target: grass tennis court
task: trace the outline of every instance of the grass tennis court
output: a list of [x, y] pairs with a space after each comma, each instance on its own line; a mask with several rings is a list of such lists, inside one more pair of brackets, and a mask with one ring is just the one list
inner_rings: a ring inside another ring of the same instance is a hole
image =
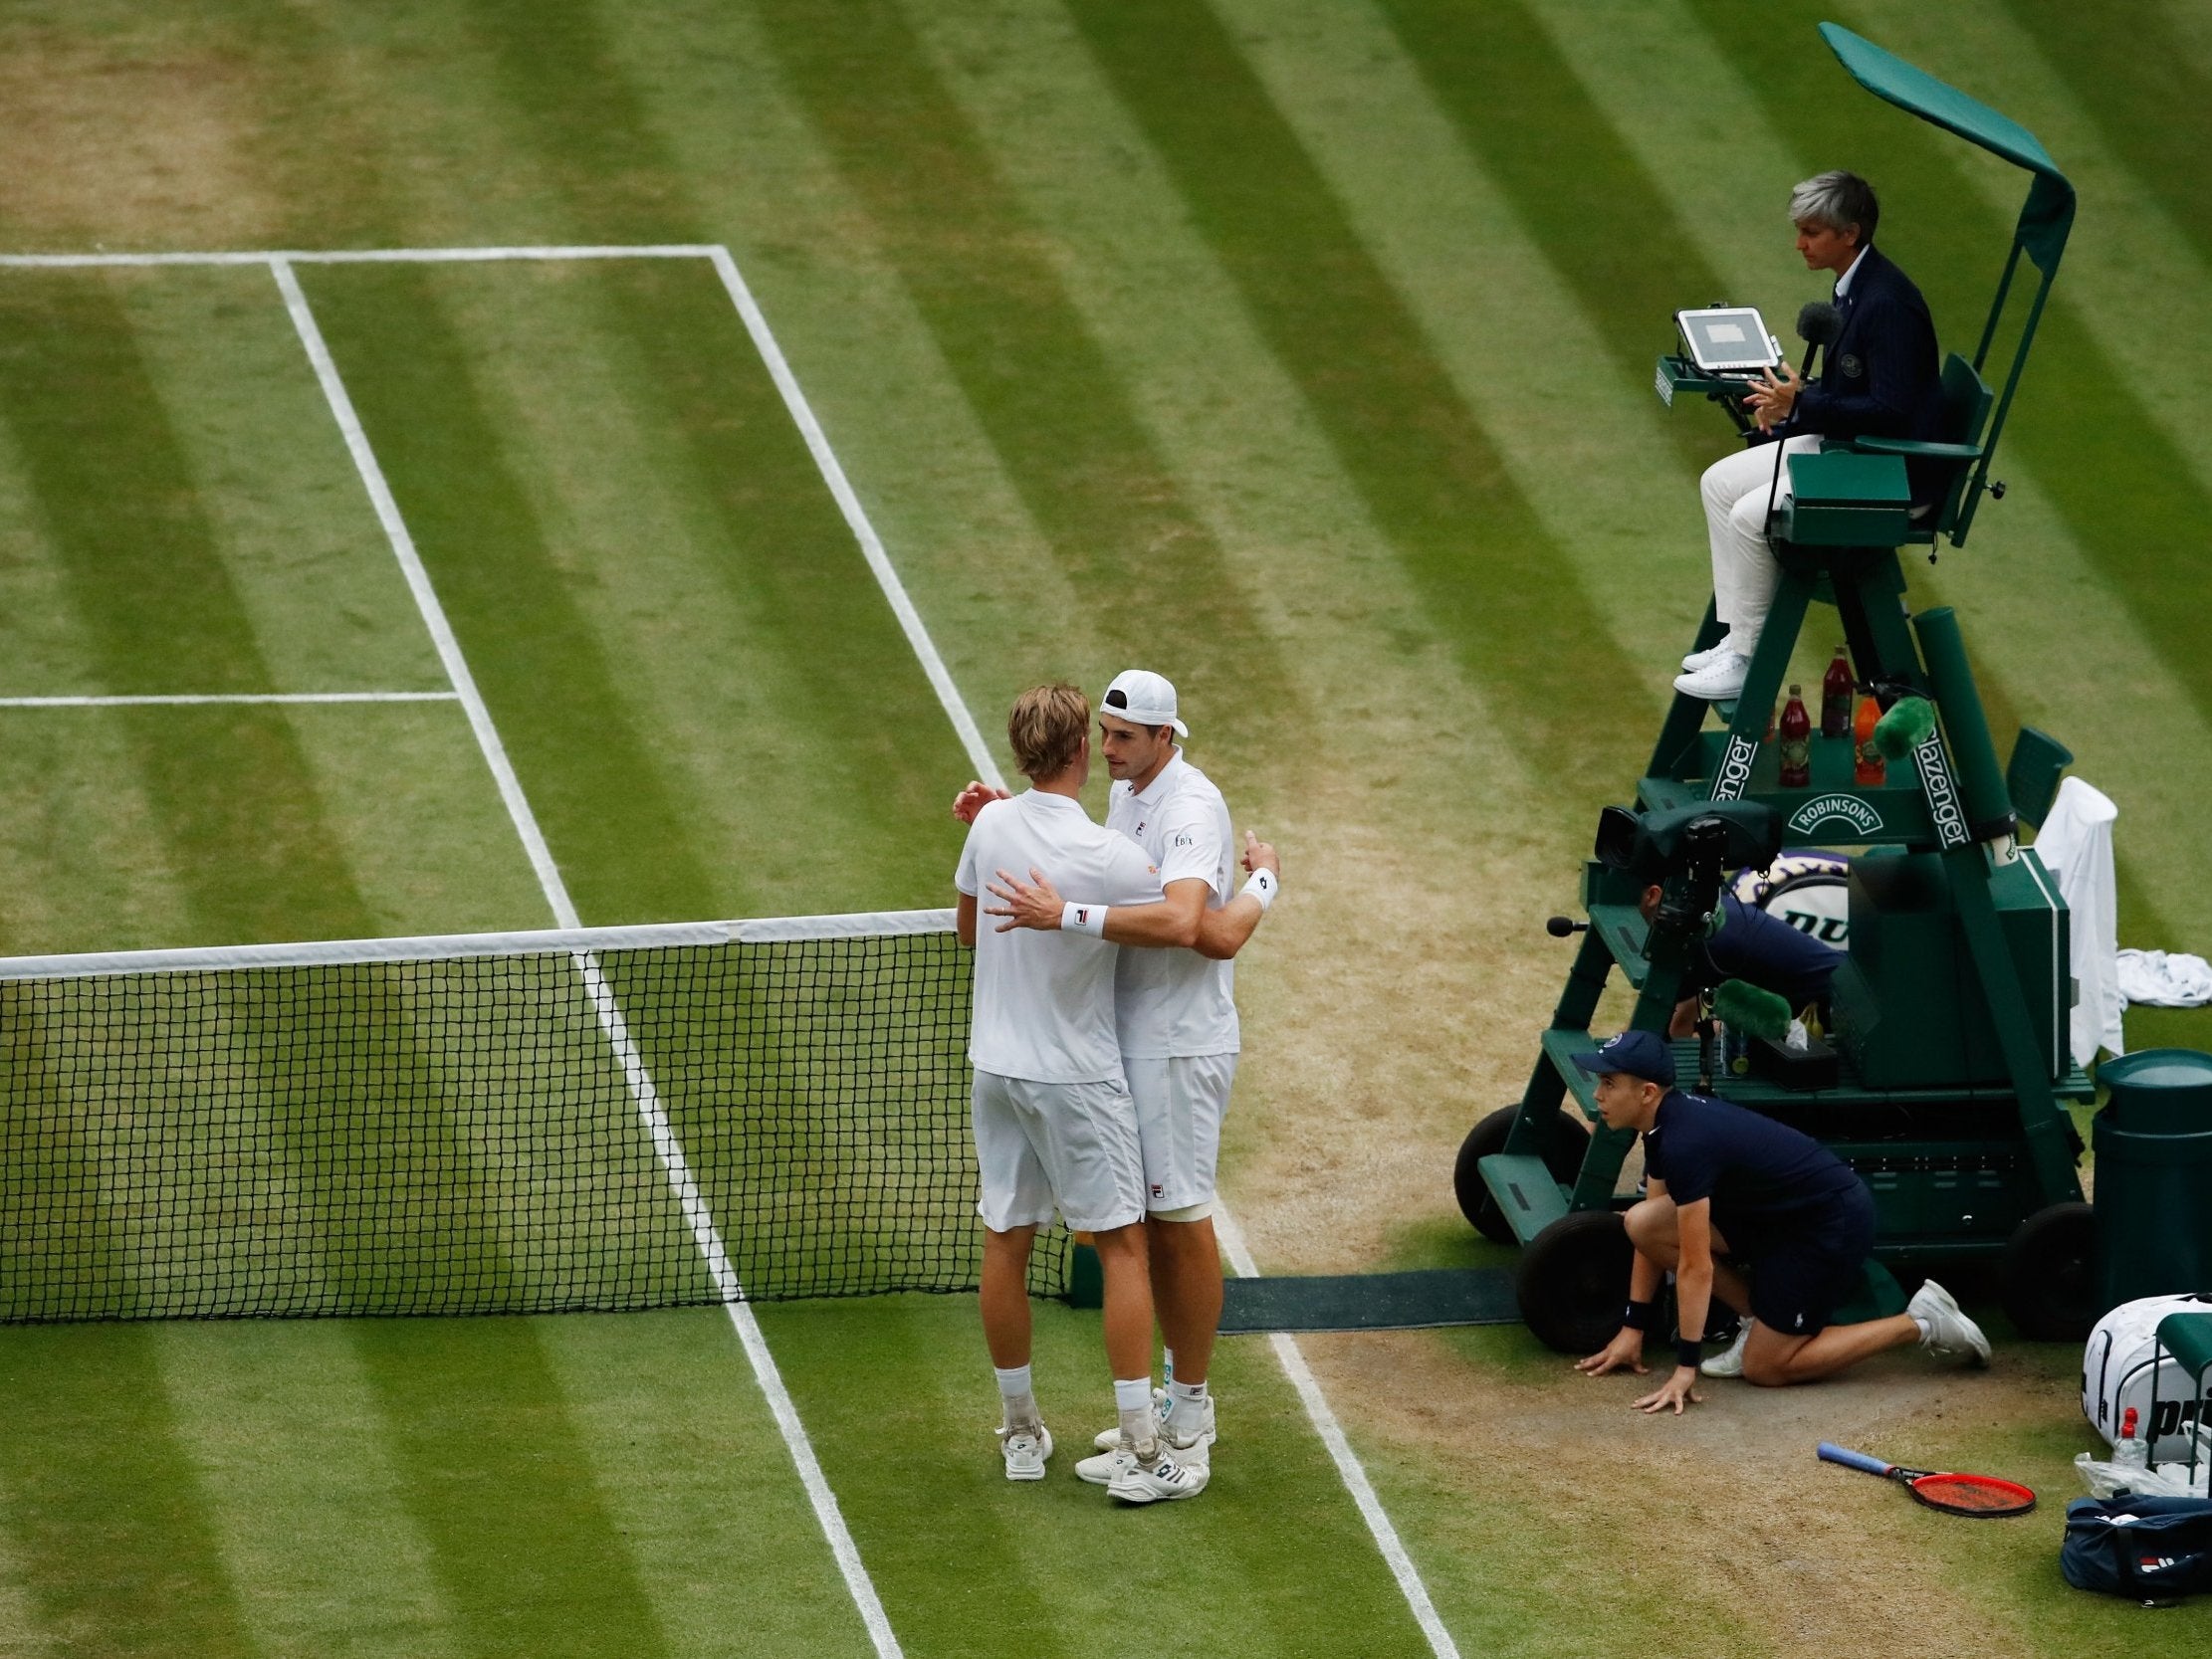
[[[1858, 165], [1884, 191], [1883, 243], [1925, 288], [1949, 346], [1986, 295], [2016, 189], [1843, 85], [1802, 15], [1723, 0], [1063, 0], [307, 5], [19, 0], [0, 11], [0, 254], [726, 247], [990, 749], [1016, 689], [1147, 661], [1178, 679], [1200, 760], [1286, 857], [1289, 893], [1239, 976], [1248, 1035], [1224, 1188], [1268, 1272], [1499, 1261], [1455, 1217], [1447, 1167], [1466, 1125], [1517, 1092], [1563, 963], [1540, 924], [1567, 903], [1596, 808], [1629, 790], [1705, 592], [1694, 476], [1724, 437], [1649, 391], [1670, 311], [1727, 293], [1782, 314], [1804, 297], [1778, 203], [1816, 167]], [[972, 760], [712, 258], [287, 263], [578, 920], [597, 926], [943, 906], [959, 838], [944, 809]], [[244, 264], [0, 269], [0, 951], [19, 953], [542, 929], [556, 917], [273, 267]], [[0, 1330], [0, 1652], [136, 1654], [867, 1654], [873, 1639], [730, 1317], [714, 1308], [600, 1317], [83, 1326]], [[1968, 1627], [2017, 1653], [2201, 1648], [2206, 1610], [2137, 1616], [2064, 1591], [2052, 1565], [2079, 1430], [2070, 1351], [2009, 1344], [1987, 1378], [1895, 1362], [1790, 1400], [1729, 1388], [1682, 1424], [1650, 1424], [1504, 1327], [1300, 1345], [1451, 1641], [1465, 1654], [1643, 1652], [1659, 1618], [1727, 1651], [1934, 1651]], [[2083, 218], [1972, 547], [1911, 572], [1916, 603], [1958, 605], [1997, 729], [2044, 725], [2120, 807], [2121, 943], [2204, 952], [2212, 928], [2198, 823], [2212, 796], [2204, 526], [2212, 520], [2212, 210], [2182, 159], [2212, 145], [2212, 27], [2179, 2], [1869, 1], [1826, 12], [2021, 117], [2082, 186]], [[971, 1298], [763, 1305], [757, 1325], [903, 1652], [1421, 1654], [1433, 1647], [1269, 1345], [1224, 1343], [1216, 1483], [1198, 1504], [1120, 1515], [1059, 1470], [1094, 1426], [1096, 1317], [1040, 1303], [1038, 1366], [1057, 1476], [1032, 1492], [999, 1481]], [[1960, 1529], [1812, 1461], [1813, 1441], [1854, 1433], [1897, 1458], [2019, 1474], [2046, 1495], [2030, 1522]], [[1676, 1559], [1621, 1557], [1624, 1510], [1679, 1517]], [[2212, 1043], [2206, 1014], [2136, 1011], [2129, 1042]]]

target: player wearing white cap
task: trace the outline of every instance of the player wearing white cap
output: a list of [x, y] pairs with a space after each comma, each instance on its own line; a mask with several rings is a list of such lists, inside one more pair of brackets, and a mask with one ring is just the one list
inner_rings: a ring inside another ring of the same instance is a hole
[[1143, 1157], [1115, 1030], [1114, 948], [1072, 930], [1059, 935], [995, 930], [978, 934], [978, 897], [989, 872], [1007, 866], [1043, 869], [1110, 904], [1142, 905], [1162, 897], [1155, 872], [1139, 845], [1091, 821], [1076, 798], [1090, 771], [1089, 705], [1077, 688], [1058, 685], [1033, 688], [1015, 701], [1008, 723], [1009, 745], [1032, 788], [977, 811], [956, 873], [958, 937], [977, 951], [970, 1057], [974, 1067], [972, 1118], [981, 1177], [980, 1210], [987, 1232], [979, 1303], [1004, 1412], [999, 1442], [1007, 1480], [1040, 1480], [1053, 1447], [1032, 1392], [1027, 1267], [1035, 1231], [1058, 1211], [1071, 1227], [1092, 1233], [1105, 1275], [1104, 1335], [1119, 1418], [1117, 1465], [1108, 1491], [1132, 1503], [1184, 1498], [1203, 1490], [1208, 1472], [1163, 1451], [1151, 1389], [1152, 1299], [1148, 1276]]
[[[1099, 711], [1101, 745], [1115, 781], [1106, 822], [1144, 847], [1164, 887], [1163, 903], [1134, 910], [1093, 904], [1093, 894], [1031, 874], [1026, 884], [1002, 868], [988, 890], [1002, 902], [988, 912], [1031, 929], [1078, 928], [1126, 944], [1190, 947], [1123, 950], [1116, 971], [1116, 1013], [1121, 1051], [1138, 1114], [1145, 1165], [1147, 1225], [1153, 1292], [1170, 1365], [1170, 1380], [1159, 1400], [1161, 1433], [1172, 1451], [1188, 1460], [1207, 1457], [1216, 1437], [1216, 1415], [1207, 1380], [1221, 1307], [1222, 1281], [1213, 1216], [1219, 1136], [1240, 1045], [1229, 958], [1248, 937], [1275, 893], [1280, 871], [1272, 849], [1248, 834], [1245, 865], [1253, 874], [1242, 895], [1233, 895], [1230, 816], [1219, 790], [1184, 756], [1175, 739], [1187, 735], [1173, 685], [1157, 673], [1130, 669], [1113, 680]], [[1128, 1460], [1117, 1429], [1097, 1437], [1103, 1455], [1082, 1460], [1078, 1474], [1109, 1486]]]

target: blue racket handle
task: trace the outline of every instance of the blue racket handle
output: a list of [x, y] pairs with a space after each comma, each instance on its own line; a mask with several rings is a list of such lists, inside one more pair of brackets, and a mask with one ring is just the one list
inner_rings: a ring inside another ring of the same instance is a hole
[[1883, 1460], [1823, 1441], [1818, 1446], [1817, 1455], [1822, 1460], [1836, 1463], [1878, 1476], [1887, 1476], [1893, 1466]]

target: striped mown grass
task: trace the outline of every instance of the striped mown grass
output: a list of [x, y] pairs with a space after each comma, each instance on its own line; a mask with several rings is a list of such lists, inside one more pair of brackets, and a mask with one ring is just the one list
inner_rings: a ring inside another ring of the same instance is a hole
[[[1293, 888], [1241, 974], [1250, 1030], [1228, 1183], [1266, 1265], [1351, 1269], [1415, 1247], [1464, 1260], [1442, 1172], [1465, 1125], [1517, 1089], [1564, 965], [1535, 930], [1567, 903], [1593, 809], [1626, 793], [1703, 590], [1692, 478], [1724, 430], [1646, 400], [1670, 308], [1731, 293], [1783, 319], [1807, 297], [1777, 205], [1816, 166], [1863, 164], [1885, 190], [1884, 239], [1928, 290], [1950, 345], [1977, 321], [2018, 186], [1852, 89], [1797, 22], [1710, 0], [990, 2], [397, 4], [371, 12], [222, 0], [156, 16], [114, 0], [25, 1], [0, 20], [0, 220], [11, 248], [728, 242], [988, 736], [1019, 685], [1152, 661], [1182, 683], [1202, 761], [1292, 858]], [[308, 293], [586, 922], [939, 903], [958, 840], [942, 805], [969, 768], [710, 271], [670, 267], [302, 271]], [[8, 1333], [0, 1357], [17, 1420], [51, 1428], [0, 1452], [0, 1625], [26, 1651], [863, 1651], [863, 1634], [719, 1314], [515, 1325]], [[2187, 187], [2212, 40], [2188, 9], [2133, 0], [2090, 19], [2039, 0], [1863, 1], [1838, 15], [2023, 118], [2083, 180], [2084, 220], [1973, 545], [1912, 574], [1914, 603], [1959, 605], [1998, 726], [2047, 725], [2121, 803], [2122, 942], [2203, 949], [2212, 922], [2195, 852], [2212, 772], [2203, 651], [2205, 206]], [[440, 687], [438, 668], [265, 274], [0, 274], [0, 677], [11, 694]], [[1230, 1651], [1421, 1651], [1418, 1635], [1263, 1352], [1230, 1348], [1221, 1487], [1188, 1510], [1139, 1519], [995, 1483], [969, 1310], [940, 1304], [771, 1311], [765, 1322], [909, 1652], [1085, 1651], [1121, 1618], [1100, 1561]], [[0, 711], [0, 938], [18, 950], [539, 926], [545, 910], [457, 708]], [[1613, 1504], [1658, 1478], [1627, 1456], [1606, 1489], [1507, 1490], [1458, 1417], [1494, 1396], [1557, 1437], [1595, 1421], [1514, 1333], [1317, 1346], [1320, 1368], [1464, 1652], [1626, 1649], [1679, 1585], [1620, 1577]], [[1905, 1532], [1873, 1495], [1860, 1532], [1899, 1605], [1972, 1610], [2022, 1652], [2073, 1651], [2105, 1627], [2053, 1588], [2047, 1534]], [[1829, 1559], [1779, 1569], [1713, 1546], [1693, 1606], [1741, 1648], [1789, 1644], [1730, 1608], [1731, 1595], [1843, 1603], [1859, 1581]], [[2051, 1422], [2047, 1444], [2005, 1427], [1986, 1456], [2064, 1482], [2065, 1389], [2025, 1360], [1988, 1395]], [[1049, 1400], [1095, 1397], [1090, 1326], [1042, 1309]], [[2206, 1042], [2204, 1014], [2136, 1015], [2129, 1035]], [[2193, 1609], [2132, 1641], [2183, 1652], [2203, 1636]], [[1663, 1479], [1720, 1515], [1710, 1471], [1675, 1459]]]

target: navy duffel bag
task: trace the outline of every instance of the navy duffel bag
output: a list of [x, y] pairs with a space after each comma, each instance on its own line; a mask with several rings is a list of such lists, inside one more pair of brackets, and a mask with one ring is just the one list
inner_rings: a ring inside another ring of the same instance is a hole
[[2082, 1498], [2069, 1503], [2059, 1564], [2065, 1577], [2074, 1586], [2147, 1601], [2212, 1591], [2212, 1499], [2164, 1496], [2136, 1498], [2122, 1497], [2103, 1499]]

